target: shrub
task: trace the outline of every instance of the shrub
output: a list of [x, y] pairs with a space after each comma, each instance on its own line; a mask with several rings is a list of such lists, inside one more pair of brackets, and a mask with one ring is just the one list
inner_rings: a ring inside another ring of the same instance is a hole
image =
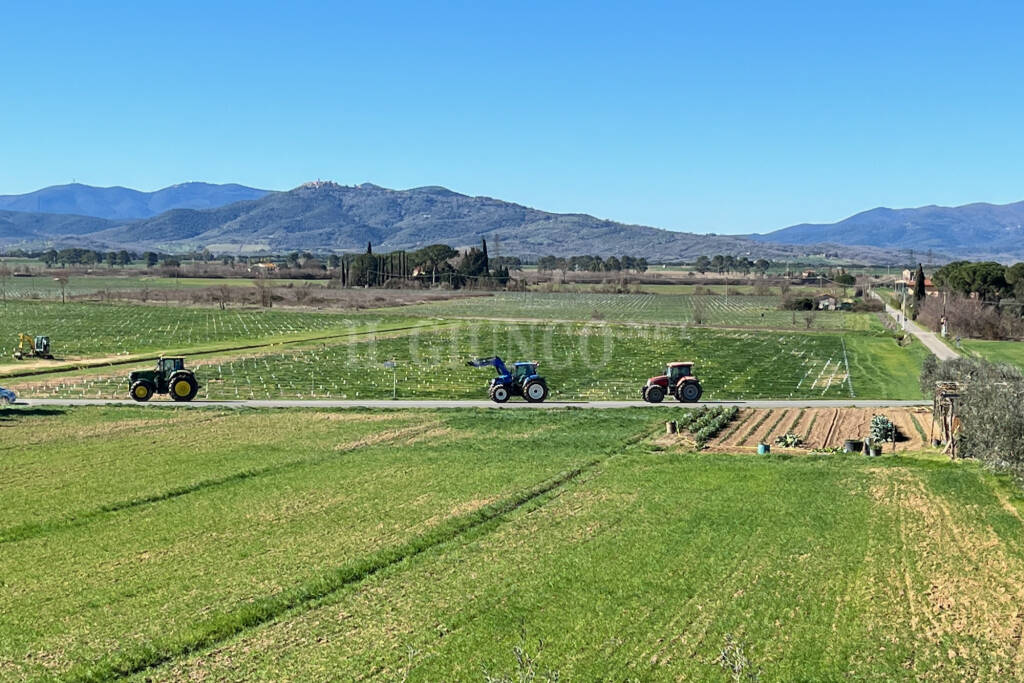
[[960, 435], [960, 454], [964, 457], [972, 457], [995, 469], [1012, 472], [1019, 478], [1024, 478], [1024, 409], [1024, 373], [1012, 366], [992, 363], [977, 359], [960, 358], [942, 362], [926, 359], [921, 376], [921, 384], [927, 395], [933, 395], [936, 381], [957, 381], [963, 386], [958, 413], [963, 426]]
[[870, 435], [873, 443], [895, 442], [896, 434], [896, 428], [893, 422], [883, 415], [873, 415], [870, 425]]
[[884, 310], [884, 306], [883, 302], [877, 299], [872, 298], [870, 299], [865, 299], [855, 302], [852, 310], [855, 312], [880, 312]]
[[805, 311], [814, 310], [814, 300], [810, 297], [793, 297], [787, 296], [782, 299], [780, 306], [782, 310]]

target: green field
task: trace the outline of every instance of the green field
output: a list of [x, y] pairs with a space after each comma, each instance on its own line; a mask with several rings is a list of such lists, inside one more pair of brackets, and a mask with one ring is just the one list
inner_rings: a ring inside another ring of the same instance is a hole
[[[289, 311], [200, 308], [195, 307], [94, 304], [71, 304], [13, 301], [0, 305], [0, 342], [13, 348], [19, 333], [50, 335], [57, 360], [119, 355], [175, 349], [206, 348], [263, 341], [298, 338], [409, 325], [409, 319], [377, 312], [337, 314]], [[14, 363], [9, 353], [0, 354], [0, 363]]]
[[[679, 323], [693, 323], [700, 317], [704, 325], [724, 327], [806, 330], [808, 326], [805, 313], [778, 310], [778, 296], [659, 294], [538, 293], [532, 292], [507, 292], [484, 298], [457, 299], [405, 307], [402, 312], [408, 315], [420, 314], [479, 318], [588, 321]], [[873, 314], [821, 311], [813, 313], [810, 328], [858, 331], [883, 329]]]
[[159, 415], [142, 408], [15, 409], [0, 413], [0, 678], [84, 680], [344, 680], [373, 676], [388, 680], [520, 680], [516, 648], [561, 680], [728, 680], [718, 661], [723, 649], [742, 652], [761, 680], [1015, 679], [1019, 677], [1019, 597], [1024, 591], [1024, 551], [1020, 515], [1003, 485], [973, 465], [912, 456], [795, 458], [686, 454], [657, 443], [663, 418], [646, 411], [170, 411]]
[[[75, 297], [103, 292], [114, 292], [152, 290], [152, 299], [159, 299], [161, 290], [228, 286], [233, 287], [254, 288], [253, 278], [242, 277], [232, 278], [218, 278], [164, 277], [134, 270], [122, 273], [117, 269], [110, 274], [98, 274], [88, 275], [70, 274], [65, 289], [65, 297]], [[61, 285], [48, 275], [39, 275], [31, 277], [10, 277], [2, 285], [9, 299], [34, 299], [59, 301], [61, 297]], [[299, 286], [326, 287], [329, 280], [310, 280], [276, 279], [272, 283], [278, 287]]]
[[1024, 342], [1016, 341], [993, 341], [965, 339], [961, 341], [962, 347], [971, 354], [976, 355], [993, 362], [1013, 364], [1024, 369]]
[[[692, 360], [705, 388], [705, 399], [812, 398], [920, 398], [917, 378], [925, 353], [919, 344], [902, 349], [890, 336], [867, 334], [791, 333], [595, 324], [522, 324], [491, 322], [464, 322], [454, 325], [351, 340], [256, 354], [202, 357], [191, 360], [201, 383], [200, 398], [221, 399], [275, 398], [328, 399], [380, 399], [393, 397], [395, 376], [383, 363], [395, 359], [399, 398], [448, 399], [486, 398], [486, 385], [494, 371], [465, 367], [468, 358], [493, 355], [539, 361], [554, 400], [638, 400], [640, 386], [652, 375], [662, 373], [665, 361]], [[55, 379], [43, 377], [13, 378], [6, 383], [28, 397], [124, 398], [128, 368], [117, 372]]]

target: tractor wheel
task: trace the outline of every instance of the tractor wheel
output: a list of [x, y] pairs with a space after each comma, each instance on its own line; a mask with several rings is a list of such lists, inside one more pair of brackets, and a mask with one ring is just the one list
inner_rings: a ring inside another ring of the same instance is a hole
[[199, 387], [194, 375], [187, 373], [178, 373], [171, 376], [168, 386], [168, 392], [173, 400], [181, 402], [187, 402], [192, 400], [195, 396]]
[[501, 385], [493, 385], [488, 393], [491, 400], [497, 403], [504, 403], [508, 401], [510, 397], [510, 392], [507, 386]]
[[660, 403], [664, 397], [664, 390], [658, 385], [649, 385], [644, 392], [644, 400], [650, 403]]
[[132, 399], [138, 402], [144, 402], [149, 400], [155, 392], [155, 387], [152, 382], [145, 380], [138, 380], [130, 386], [130, 395]]
[[682, 384], [677, 390], [676, 397], [681, 402], [690, 402], [690, 403], [699, 401], [702, 394], [702, 386], [697, 382], [689, 381]]
[[543, 402], [547, 397], [549, 392], [545, 382], [540, 380], [536, 380], [527, 383], [523, 389], [523, 395], [527, 402], [536, 403]]

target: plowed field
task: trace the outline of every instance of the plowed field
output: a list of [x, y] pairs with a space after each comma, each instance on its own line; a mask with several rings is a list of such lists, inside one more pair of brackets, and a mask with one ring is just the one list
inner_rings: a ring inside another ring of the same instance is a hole
[[[926, 409], [891, 408], [887, 409], [851, 408], [810, 408], [806, 409], [743, 409], [732, 424], [708, 444], [708, 450], [720, 452], [754, 451], [760, 442], [772, 444], [773, 450], [780, 450], [775, 443], [776, 438], [787, 433], [798, 434], [805, 443], [793, 451], [832, 447], [841, 447], [846, 439], [862, 439], [868, 435], [871, 418], [876, 413], [883, 414], [894, 422], [898, 431], [895, 452], [916, 451], [926, 448], [932, 429], [931, 412]], [[893, 444], [886, 444], [885, 451], [892, 450]]]

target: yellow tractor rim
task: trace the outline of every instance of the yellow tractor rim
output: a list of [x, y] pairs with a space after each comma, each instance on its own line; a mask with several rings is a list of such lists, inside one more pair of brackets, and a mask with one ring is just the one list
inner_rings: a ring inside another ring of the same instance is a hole
[[175, 383], [174, 390], [176, 394], [181, 397], [187, 396], [191, 390], [191, 386], [189, 382], [182, 380]]
[[135, 390], [135, 396], [139, 398], [145, 398], [148, 394], [148, 388], [144, 385], [138, 385]]

